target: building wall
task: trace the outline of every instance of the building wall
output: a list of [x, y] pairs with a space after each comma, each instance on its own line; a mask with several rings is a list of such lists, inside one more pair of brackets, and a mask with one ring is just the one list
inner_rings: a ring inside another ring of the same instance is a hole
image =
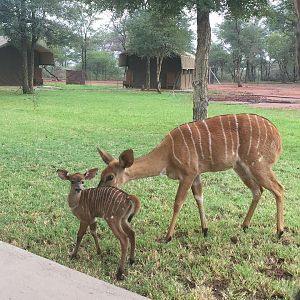
[[[192, 89], [192, 84], [193, 70], [181, 70], [181, 60], [179, 56], [175, 56], [173, 57], [168, 57], [163, 60], [160, 78], [161, 82], [161, 88], [166, 89]], [[125, 81], [127, 86], [136, 88], [140, 88], [145, 87], [146, 75], [146, 58], [141, 58], [135, 55], [130, 55], [126, 57], [126, 59], [124, 55], [121, 58], [121, 66], [127, 65], [126, 76]], [[156, 58], [151, 58], [150, 63], [150, 89], [156, 89], [157, 85], [156, 80], [156, 75], [157, 65]]]
[[4, 47], [0, 48], [0, 85], [3, 86], [20, 86], [21, 84], [21, 59], [20, 55], [18, 51], [15, 47], [11, 46], [6, 46], [8, 47]]
[[185, 90], [194, 88], [193, 87], [192, 85], [193, 79], [193, 71], [195, 70], [182, 70], [181, 77], [181, 89]]
[[84, 71], [80, 70], [76, 71], [77, 70], [66, 70], [66, 84], [80, 84], [84, 85], [85, 83], [85, 76]]
[[[4, 47], [0, 48], [0, 86], [21, 86], [21, 69], [22, 63], [21, 56], [17, 48], [8, 45]], [[43, 83], [42, 77], [42, 73], [38, 66], [39, 64], [43, 64], [45, 61], [45, 53], [40, 53], [35, 50], [35, 56], [34, 79], [34, 85], [42, 85]]]

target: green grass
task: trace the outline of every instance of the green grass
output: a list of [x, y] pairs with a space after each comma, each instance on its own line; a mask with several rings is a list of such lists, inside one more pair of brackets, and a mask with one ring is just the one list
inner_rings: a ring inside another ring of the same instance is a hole
[[[245, 105], [229, 105], [210, 103], [209, 116], [228, 113], [250, 112], [260, 114], [272, 120], [280, 130], [283, 138], [284, 152], [275, 169], [286, 190], [285, 201], [286, 232], [281, 240], [276, 239], [275, 200], [269, 192], [265, 192], [247, 233], [243, 233], [240, 226], [251, 201], [251, 194], [233, 171], [203, 174], [206, 213], [209, 221], [209, 236], [205, 239], [200, 233], [199, 217], [194, 199], [190, 192], [181, 213], [176, 228], [175, 238], [169, 243], [162, 242], [170, 221], [177, 183], [164, 177], [148, 178], [131, 182], [122, 188], [141, 197], [142, 209], [132, 222], [137, 235], [136, 265], [127, 268], [128, 273], [125, 282], [115, 282], [114, 277], [120, 254], [119, 244], [103, 220], [99, 220], [98, 232], [102, 251], [100, 257], [96, 255], [93, 241], [90, 235], [84, 237], [79, 253], [80, 260], [70, 260], [68, 254], [74, 244], [79, 223], [69, 210], [66, 200], [69, 185], [58, 178], [55, 172], [57, 168], [64, 168], [72, 172], [94, 167], [105, 168], [96, 151], [97, 145], [116, 156], [126, 148], [133, 148], [137, 157], [148, 152], [175, 126], [191, 120], [192, 104], [190, 95], [165, 93], [161, 94], [120, 89], [59, 85], [59, 89], [37, 91], [34, 96], [24, 96], [18, 91], [0, 90], [0, 136], [1, 158], [0, 169], [1, 179], [0, 202], [0, 240], [7, 242], [75, 269], [154, 299], [291, 299], [299, 286], [300, 220], [300, 111], [265, 109], [260, 109]], [[94, 187], [98, 181], [98, 177], [87, 184]], [[236, 237], [237, 243], [230, 241]]]

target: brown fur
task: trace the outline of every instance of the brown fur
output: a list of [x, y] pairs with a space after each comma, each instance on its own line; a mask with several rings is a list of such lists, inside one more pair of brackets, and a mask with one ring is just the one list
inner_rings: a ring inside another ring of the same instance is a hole
[[[199, 174], [206, 172], [222, 171], [233, 168], [252, 193], [253, 199], [247, 214], [242, 225], [244, 229], [248, 227], [264, 187], [269, 190], [275, 195], [277, 210], [277, 232], [279, 236], [283, 233], [284, 224], [283, 217], [283, 187], [277, 180], [272, 168], [278, 159], [282, 151], [282, 141], [278, 130], [269, 120], [254, 114], [238, 114], [217, 116], [200, 121], [184, 124], [174, 129], [163, 139], [161, 143], [148, 154], [137, 159], [132, 164], [132, 159], [125, 161], [128, 157], [129, 150], [126, 150], [126, 155], [121, 154], [119, 160], [114, 159], [111, 155], [99, 149], [98, 150], [102, 158], [108, 165], [101, 175], [100, 186], [106, 185], [119, 186], [130, 180], [164, 174], [173, 179], [179, 180], [179, 185], [174, 205], [172, 220], [167, 235], [167, 240], [171, 239], [173, 235], [177, 217], [185, 199], [188, 191], [191, 188], [198, 206], [202, 229], [206, 236], [207, 230], [207, 223], [203, 203], [202, 186]], [[121, 167], [127, 163], [127, 168]]]
[[96, 217], [104, 218], [116, 237], [119, 239], [121, 246], [121, 258], [116, 276], [118, 280], [124, 279], [124, 266], [128, 248], [128, 241], [130, 241], [131, 248], [130, 257], [130, 262], [134, 263], [135, 241], [135, 233], [131, 228], [128, 222], [140, 210], [140, 200], [133, 195], [129, 195], [120, 189], [113, 187], [92, 188], [84, 190], [83, 185], [84, 180], [91, 179], [96, 175], [97, 169], [93, 169], [84, 174], [77, 173], [70, 175], [66, 170], [58, 170], [57, 172], [60, 178], [71, 182], [71, 188], [68, 197], [68, 203], [73, 213], [80, 221], [80, 227], [77, 236], [77, 243], [71, 255], [72, 259], [76, 257], [83, 236], [89, 226], [92, 235], [95, 241], [97, 253], [101, 253], [96, 232]]

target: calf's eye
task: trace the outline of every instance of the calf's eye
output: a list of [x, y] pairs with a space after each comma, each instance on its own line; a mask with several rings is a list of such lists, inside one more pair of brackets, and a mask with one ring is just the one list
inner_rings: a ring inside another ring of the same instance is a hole
[[111, 181], [115, 178], [114, 177], [113, 175], [109, 175], [108, 177], [107, 175], [106, 181]]

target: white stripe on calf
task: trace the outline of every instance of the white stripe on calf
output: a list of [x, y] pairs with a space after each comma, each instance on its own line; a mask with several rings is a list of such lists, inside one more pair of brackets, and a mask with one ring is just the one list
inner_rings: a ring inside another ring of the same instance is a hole
[[112, 215], [114, 213], [114, 209], [116, 202], [115, 196], [116, 194], [119, 190], [115, 189], [115, 191], [113, 195], [112, 196], [112, 201], [114, 202], [112, 207], [111, 209]]
[[106, 213], [109, 213], [109, 209], [111, 205], [113, 197], [112, 199], [111, 194], [113, 191], [113, 190], [114, 189], [110, 188], [108, 196], [107, 196], [109, 200], [106, 211]]
[[[124, 201], [124, 198], [122, 196], [119, 202], [118, 202], [118, 205], [116, 209], [115, 212], [118, 212], [118, 209], [119, 209], [120, 205]], [[123, 196], [123, 195], [122, 195]]]

